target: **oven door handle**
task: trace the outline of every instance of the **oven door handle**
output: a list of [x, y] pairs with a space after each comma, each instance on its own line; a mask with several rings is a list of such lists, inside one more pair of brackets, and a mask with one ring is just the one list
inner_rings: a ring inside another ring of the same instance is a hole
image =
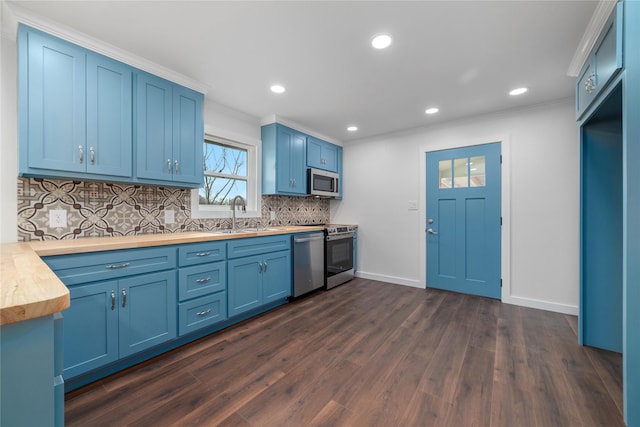
[[343, 233], [345, 234], [331, 235], [326, 236], [326, 240], [329, 241], [339, 240], [344, 239], [353, 239], [355, 235], [355, 233]]

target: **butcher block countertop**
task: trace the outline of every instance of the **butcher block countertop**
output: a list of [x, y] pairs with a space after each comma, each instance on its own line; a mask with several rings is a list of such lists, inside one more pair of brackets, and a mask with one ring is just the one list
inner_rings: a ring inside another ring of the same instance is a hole
[[69, 290], [39, 257], [47, 256], [157, 246], [242, 238], [324, 230], [322, 226], [313, 227], [305, 226], [285, 226], [281, 227], [271, 227], [264, 230], [225, 234], [212, 232], [190, 232], [117, 237], [82, 238], [80, 239], [0, 244], [0, 325], [10, 324], [52, 314], [68, 308], [70, 303]]

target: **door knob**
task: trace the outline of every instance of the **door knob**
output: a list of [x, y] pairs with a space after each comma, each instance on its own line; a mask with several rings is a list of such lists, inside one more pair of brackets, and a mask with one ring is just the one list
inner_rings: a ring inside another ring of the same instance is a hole
[[428, 234], [436, 235], [439, 233], [435, 231], [434, 230], [430, 228], [426, 230]]

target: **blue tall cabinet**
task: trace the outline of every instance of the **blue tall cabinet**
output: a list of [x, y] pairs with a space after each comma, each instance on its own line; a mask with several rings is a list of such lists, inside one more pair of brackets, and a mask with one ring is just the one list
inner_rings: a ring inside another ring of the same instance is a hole
[[640, 25], [640, 1], [620, 1], [605, 26], [579, 76], [576, 89], [576, 110], [580, 128], [581, 160], [581, 247], [579, 340], [582, 344], [623, 353], [623, 398], [625, 422], [631, 427], [640, 426], [640, 356]]

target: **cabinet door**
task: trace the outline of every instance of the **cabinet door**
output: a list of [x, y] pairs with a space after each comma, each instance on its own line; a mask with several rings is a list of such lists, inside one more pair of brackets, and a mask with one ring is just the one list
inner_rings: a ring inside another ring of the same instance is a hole
[[176, 274], [174, 270], [126, 278], [119, 281], [119, 305], [120, 309], [119, 348], [120, 357], [124, 357], [172, 339], [177, 336], [176, 306]]
[[203, 95], [175, 84], [173, 92], [173, 154], [172, 158], [173, 164], [173, 181], [186, 182], [201, 185], [203, 180], [203, 154], [204, 132], [202, 113], [202, 103]]
[[97, 174], [127, 177], [132, 177], [132, 69], [124, 64], [96, 54], [89, 54], [87, 58], [87, 129], [86, 158], [87, 172]]
[[338, 147], [314, 137], [309, 136], [307, 139], [307, 164], [309, 167], [332, 171], [333, 172], [337, 172], [338, 164]]
[[316, 138], [312, 137], [307, 137], [307, 166], [314, 168], [323, 168], [322, 159], [322, 141]]
[[173, 135], [172, 131], [173, 121], [173, 83], [145, 73], [136, 73], [136, 138], [137, 152], [136, 164], [137, 168], [136, 172], [137, 178], [150, 179], [160, 181], [171, 181], [173, 170]]
[[288, 128], [279, 126], [277, 130], [276, 154], [276, 189], [278, 193], [299, 194], [306, 194], [306, 169], [305, 154], [306, 140], [305, 136]]
[[260, 306], [262, 303], [262, 287], [261, 282], [262, 278], [261, 271], [262, 256], [253, 256], [228, 261], [228, 311], [230, 317]]
[[263, 255], [262, 280], [263, 304], [267, 303], [290, 296], [292, 283], [291, 276], [291, 262], [290, 251], [282, 251]]
[[28, 168], [36, 168], [60, 171], [85, 172], [86, 168], [85, 137], [86, 133], [85, 104], [85, 77], [86, 54], [81, 48], [54, 38], [46, 37], [38, 32], [21, 27], [20, 32], [19, 94], [20, 104], [20, 172], [28, 172]]
[[64, 319], [63, 333], [64, 339], [64, 378], [70, 378], [112, 362], [118, 359], [118, 300], [117, 295], [118, 285], [117, 281], [108, 281], [87, 285], [70, 287], [70, 307], [63, 313]]

